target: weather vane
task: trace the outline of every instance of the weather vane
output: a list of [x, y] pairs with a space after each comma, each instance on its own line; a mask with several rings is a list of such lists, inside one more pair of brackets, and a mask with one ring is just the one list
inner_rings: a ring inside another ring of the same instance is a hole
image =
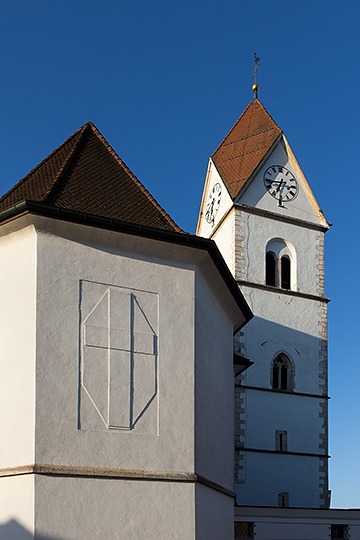
[[254, 53], [255, 68], [254, 73], [252, 77], [254, 80], [255, 81], [252, 87], [252, 89], [254, 93], [254, 100], [257, 99], [257, 93], [259, 89], [259, 87], [257, 83], [257, 73], [260, 63], [260, 58]]

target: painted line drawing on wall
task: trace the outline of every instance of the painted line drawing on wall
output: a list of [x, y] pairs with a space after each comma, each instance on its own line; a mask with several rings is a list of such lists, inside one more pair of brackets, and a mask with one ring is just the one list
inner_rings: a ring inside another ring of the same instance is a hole
[[152, 292], [140, 291], [127, 288], [82, 280], [80, 284], [80, 364], [79, 429], [91, 430], [113, 429], [153, 434], [157, 433], [158, 385], [158, 295]]

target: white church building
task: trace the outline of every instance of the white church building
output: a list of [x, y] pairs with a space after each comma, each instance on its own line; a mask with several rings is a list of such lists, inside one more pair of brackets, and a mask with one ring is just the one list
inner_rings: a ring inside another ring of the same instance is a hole
[[360, 510], [329, 510], [328, 473], [327, 301], [324, 295], [324, 235], [329, 227], [285, 136], [256, 96], [209, 160], [196, 235], [184, 233], [121, 160], [92, 123], [85, 124], [0, 199], [1, 307], [1, 418], [3, 440], [0, 456], [0, 540], [156, 540], [307, 539], [360, 538]]

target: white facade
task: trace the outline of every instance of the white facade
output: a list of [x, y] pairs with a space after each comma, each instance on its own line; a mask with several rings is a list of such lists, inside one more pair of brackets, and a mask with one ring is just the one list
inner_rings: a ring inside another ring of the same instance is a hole
[[234, 329], [245, 322], [243, 314], [207, 250], [28, 214], [0, 227], [0, 251], [6, 263], [1, 269], [2, 325], [2, 423], [5, 432], [0, 459], [0, 531], [4, 540], [16, 540], [42, 537], [57, 540], [141, 538], [146, 530], [146, 538], [229, 539], [233, 538], [233, 361], [232, 338]]
[[[236, 379], [236, 411], [235, 416], [236, 442], [235, 475], [237, 504], [252, 506], [285, 506], [309, 508], [326, 508], [328, 504], [327, 467], [328, 450], [327, 441], [327, 329], [326, 300], [324, 296], [324, 234], [328, 225], [285, 137], [281, 135], [235, 199], [229, 203], [230, 198], [226, 186], [219, 176], [207, 174], [197, 233], [214, 239], [240, 287], [255, 316], [235, 340], [235, 351], [254, 362], [253, 366]], [[283, 168], [297, 180], [297, 193], [293, 199], [280, 201], [275, 187], [271, 196], [264, 180], [265, 172], [272, 166]], [[220, 182], [227, 196], [221, 200], [215, 219], [210, 224], [205, 216], [207, 198], [215, 182]], [[266, 255], [269, 251], [274, 261], [274, 283], [267, 283]], [[284, 287], [281, 276], [283, 257], [289, 261], [289, 283]], [[281, 361], [286, 365], [287, 382], [280, 381]], [[210, 171], [215, 166], [210, 158]]]

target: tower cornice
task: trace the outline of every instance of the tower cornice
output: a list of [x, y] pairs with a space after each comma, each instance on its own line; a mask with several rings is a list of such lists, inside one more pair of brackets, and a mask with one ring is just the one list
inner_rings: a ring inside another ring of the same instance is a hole
[[243, 211], [253, 214], [262, 216], [279, 221], [287, 222], [288, 223], [297, 225], [311, 229], [320, 231], [325, 232], [330, 228], [324, 225], [314, 223], [309, 221], [296, 218], [279, 214], [271, 211], [242, 204], [238, 203], [234, 203], [235, 207]]

